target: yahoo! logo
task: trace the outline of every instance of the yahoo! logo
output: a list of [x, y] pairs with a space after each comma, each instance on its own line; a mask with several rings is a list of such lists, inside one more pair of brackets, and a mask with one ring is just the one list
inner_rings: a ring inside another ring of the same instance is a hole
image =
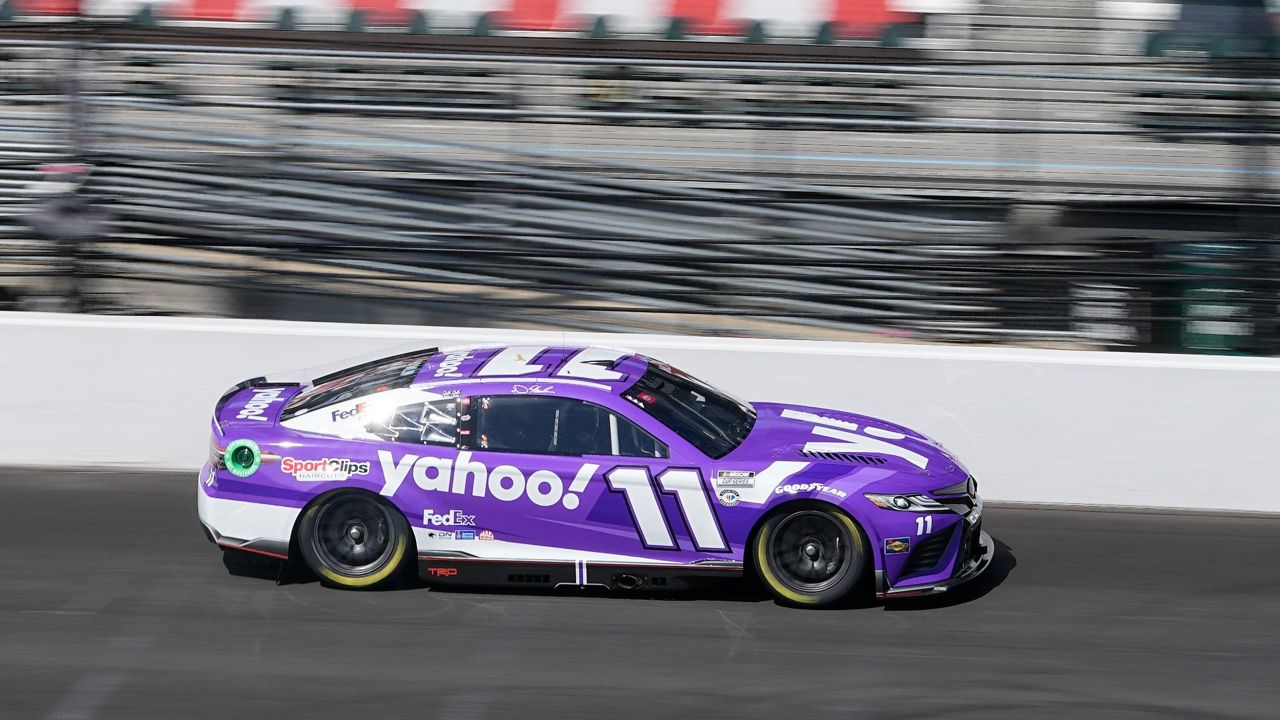
[[440, 363], [434, 374], [434, 378], [449, 377], [462, 377], [462, 374], [457, 372], [460, 365], [471, 356], [469, 351], [460, 351], [446, 354]]
[[411, 474], [417, 486], [423, 490], [481, 497], [491, 496], [499, 501], [510, 502], [526, 497], [537, 505], [547, 507], [559, 504], [570, 510], [576, 509], [580, 502], [578, 495], [586, 489], [588, 483], [600, 466], [586, 462], [581, 466], [566, 490], [564, 481], [555, 471], [537, 470], [527, 476], [518, 468], [508, 465], [500, 465], [490, 470], [484, 463], [472, 460], [471, 451], [459, 451], [456, 461], [452, 459], [406, 454], [396, 460], [391, 452], [379, 449], [378, 456], [385, 485], [379, 492], [384, 496], [392, 497]]
[[266, 422], [265, 413], [272, 403], [281, 401], [280, 397], [282, 390], [278, 388], [268, 388], [254, 391], [253, 396], [236, 415], [236, 419]]

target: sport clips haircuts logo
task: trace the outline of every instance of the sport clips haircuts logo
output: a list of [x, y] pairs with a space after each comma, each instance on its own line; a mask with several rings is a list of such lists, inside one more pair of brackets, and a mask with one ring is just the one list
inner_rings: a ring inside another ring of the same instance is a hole
[[290, 457], [284, 457], [281, 462], [281, 470], [301, 482], [323, 482], [344, 481], [352, 476], [368, 474], [371, 468], [371, 462], [361, 462], [343, 458], [327, 458], [316, 460], [301, 460]]
[[253, 396], [236, 415], [236, 419], [264, 422], [268, 421], [265, 414], [272, 404], [281, 401], [282, 388], [266, 388], [253, 391]]

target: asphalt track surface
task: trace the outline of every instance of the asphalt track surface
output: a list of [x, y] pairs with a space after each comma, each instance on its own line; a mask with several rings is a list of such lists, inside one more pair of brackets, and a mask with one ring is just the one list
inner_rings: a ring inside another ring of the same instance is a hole
[[511, 718], [1055, 718], [1275, 718], [1280, 709], [1280, 521], [1269, 518], [991, 508], [983, 525], [1000, 543], [992, 571], [971, 588], [937, 599], [808, 611], [780, 608], [747, 583], [665, 599], [568, 592], [555, 595], [442, 592], [413, 586], [382, 592], [343, 592], [309, 581], [286, 584], [230, 573], [195, 521], [193, 475], [145, 475], [7, 470], [0, 480], [0, 718]]

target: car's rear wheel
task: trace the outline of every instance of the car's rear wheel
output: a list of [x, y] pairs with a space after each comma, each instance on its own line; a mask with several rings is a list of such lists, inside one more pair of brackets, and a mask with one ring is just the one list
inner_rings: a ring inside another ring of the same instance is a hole
[[848, 595], [861, 581], [866, 571], [867, 559], [863, 534], [854, 521], [838, 509], [812, 505], [786, 508], [769, 517], [756, 535], [754, 551], [755, 566], [762, 581], [775, 597], [782, 602], [799, 606], [815, 607], [833, 604]]
[[338, 491], [311, 505], [303, 514], [299, 528], [298, 546], [309, 568], [325, 582], [343, 588], [372, 588], [393, 578], [408, 554], [410, 548], [408, 523], [399, 511], [373, 495], [359, 491]]

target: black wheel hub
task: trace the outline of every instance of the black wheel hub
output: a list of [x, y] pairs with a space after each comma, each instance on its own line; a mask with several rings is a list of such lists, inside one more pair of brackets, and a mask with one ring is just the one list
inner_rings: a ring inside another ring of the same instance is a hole
[[848, 570], [855, 557], [848, 533], [827, 513], [816, 511], [800, 511], [789, 516], [780, 523], [770, 538], [768, 550], [772, 567], [784, 583], [796, 590], [807, 593], [820, 592], [836, 584]]
[[813, 540], [809, 540], [802, 545], [801, 552], [805, 558], [812, 562], [816, 562], [822, 555], [822, 545], [817, 541]]
[[356, 545], [362, 544], [368, 532], [361, 523], [353, 523], [348, 526], [346, 535], [351, 542]]
[[334, 498], [319, 510], [312, 539], [312, 546], [320, 560], [327, 566], [348, 576], [358, 576], [371, 573], [382, 567], [395, 550], [392, 545], [393, 529], [392, 520], [387, 509], [372, 499], [356, 496]]

